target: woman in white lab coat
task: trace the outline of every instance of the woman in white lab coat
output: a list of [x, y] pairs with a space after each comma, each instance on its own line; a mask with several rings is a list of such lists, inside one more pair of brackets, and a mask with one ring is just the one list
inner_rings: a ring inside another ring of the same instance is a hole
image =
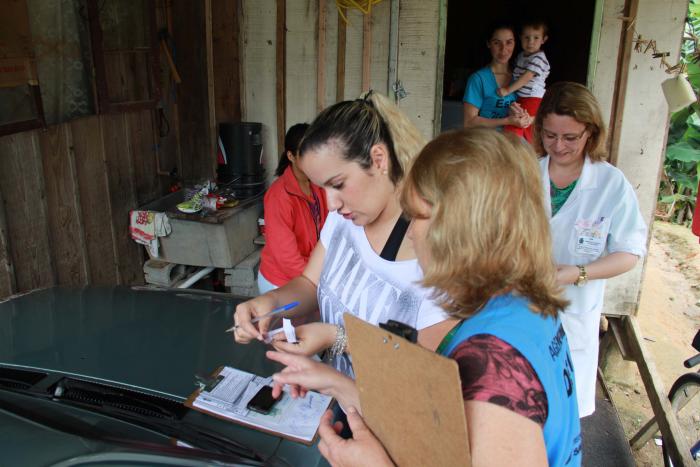
[[538, 153], [544, 156], [540, 161], [540, 165], [547, 209], [549, 210], [555, 260], [558, 266], [557, 278], [571, 304], [561, 316], [569, 341], [575, 374], [580, 417], [594, 413], [598, 349], [598, 332], [606, 280], [630, 270], [646, 252], [647, 226], [640, 213], [635, 192], [620, 170], [605, 161], [605, 129], [597, 101], [587, 88], [577, 83], [563, 82], [549, 87], [544, 97], [535, 121], [533, 142]]

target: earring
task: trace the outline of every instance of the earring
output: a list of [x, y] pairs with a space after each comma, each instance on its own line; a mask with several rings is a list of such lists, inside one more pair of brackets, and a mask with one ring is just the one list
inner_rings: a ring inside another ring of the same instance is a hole
[[382, 173], [383, 175], [387, 175], [388, 173], [388, 171], [387, 170], [383, 170]]

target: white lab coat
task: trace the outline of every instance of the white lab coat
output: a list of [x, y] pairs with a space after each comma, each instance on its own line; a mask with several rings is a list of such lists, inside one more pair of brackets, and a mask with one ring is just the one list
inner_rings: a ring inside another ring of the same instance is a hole
[[[641, 257], [646, 253], [647, 235], [647, 226], [641, 215], [635, 192], [620, 170], [606, 162], [591, 162], [587, 156], [577, 184], [567, 200], [554, 217], [551, 216], [550, 180], [549, 174], [549, 155], [539, 160], [545, 197], [545, 206], [550, 220], [554, 258], [557, 264], [586, 265], [605, 255], [616, 252], [626, 252]], [[595, 409], [595, 388], [597, 372], [598, 344], [598, 332], [606, 280], [592, 280], [582, 287], [571, 285], [565, 287], [565, 296], [572, 303], [560, 317], [568, 338], [575, 374], [580, 417], [591, 415]]]

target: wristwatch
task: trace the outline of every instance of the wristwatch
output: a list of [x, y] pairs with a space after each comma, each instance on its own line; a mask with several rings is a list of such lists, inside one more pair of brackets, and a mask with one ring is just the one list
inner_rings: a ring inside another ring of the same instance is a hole
[[579, 270], [579, 275], [577, 279], [574, 283], [575, 286], [579, 287], [583, 287], [588, 281], [587, 273], [584, 265], [577, 265], [577, 266]]

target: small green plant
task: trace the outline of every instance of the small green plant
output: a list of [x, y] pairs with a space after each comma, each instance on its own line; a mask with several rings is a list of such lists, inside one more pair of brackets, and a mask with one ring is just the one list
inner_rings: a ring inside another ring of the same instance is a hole
[[[700, 109], [697, 102], [671, 115], [664, 166], [659, 192], [659, 203], [666, 206], [660, 208], [657, 217], [682, 224], [691, 218], [696, 199], [699, 179], [700, 166]], [[700, 51], [698, 47], [700, 32], [700, 0], [690, 0], [685, 28], [684, 40], [681, 51], [681, 61], [687, 68], [688, 78], [696, 94], [700, 88]]]

